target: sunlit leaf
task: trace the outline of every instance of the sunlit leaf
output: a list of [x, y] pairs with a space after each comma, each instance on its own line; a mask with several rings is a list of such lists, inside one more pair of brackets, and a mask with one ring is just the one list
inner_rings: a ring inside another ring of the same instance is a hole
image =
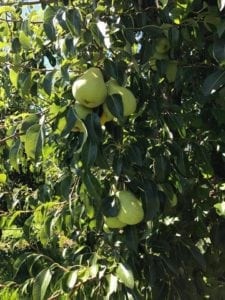
[[116, 273], [118, 280], [124, 284], [126, 286], [132, 289], [134, 288], [134, 283], [135, 285], [134, 278], [132, 271], [128, 266], [121, 263], [119, 263], [117, 269], [116, 268]]
[[0, 183], [4, 183], [2, 184], [6, 183], [7, 177], [8, 176], [4, 173], [0, 173]]

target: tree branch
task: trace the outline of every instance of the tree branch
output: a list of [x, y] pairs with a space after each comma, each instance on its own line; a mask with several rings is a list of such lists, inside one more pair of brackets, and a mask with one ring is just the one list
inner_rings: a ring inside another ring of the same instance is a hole
[[58, 3], [58, 1], [52, 0], [35, 0], [31, 2], [27, 1], [22, 2], [18, 3], [19, 2], [4, 3], [0, 3], [0, 7], [3, 6], [13, 6], [17, 5], [22, 6], [30, 6], [39, 4], [43, 4]]

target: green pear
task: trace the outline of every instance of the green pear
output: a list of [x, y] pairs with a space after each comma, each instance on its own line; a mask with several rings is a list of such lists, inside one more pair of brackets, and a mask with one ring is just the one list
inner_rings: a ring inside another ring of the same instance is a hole
[[107, 89], [100, 69], [95, 67], [91, 67], [80, 77], [73, 83], [72, 88], [72, 93], [75, 99], [81, 104], [86, 107], [93, 108], [94, 108], [100, 105], [104, 102], [107, 95]]
[[151, 69], [155, 71], [157, 70], [157, 66], [156, 61], [159, 60], [167, 60], [169, 58], [167, 54], [166, 53], [162, 54], [155, 51], [155, 52], [152, 57], [151, 57], [149, 62], [150, 64]]
[[122, 222], [116, 217], [105, 217], [104, 219], [105, 223], [108, 227], [109, 228], [119, 228], [117, 229], [121, 228], [126, 227], [124, 226], [128, 225]]
[[[108, 95], [112, 95], [117, 94], [121, 95], [122, 99], [123, 109], [123, 114], [124, 116], [128, 116], [134, 113], [136, 109], [137, 103], [136, 99], [131, 91], [127, 88], [120, 86], [116, 80], [114, 79], [112, 79], [107, 82]], [[104, 119], [105, 121], [109, 121], [113, 119], [114, 117], [112, 113], [110, 112], [106, 103], [106, 101], [103, 105], [103, 109]]]
[[135, 195], [129, 191], [124, 190], [116, 193], [116, 195], [119, 199], [120, 205], [120, 209], [118, 214], [117, 217], [121, 222], [126, 224], [133, 225], [140, 223], [143, 220], [144, 216], [144, 211], [142, 206], [142, 202], [138, 199], [137, 199]]
[[170, 44], [168, 39], [165, 37], [161, 37], [163, 38], [158, 38], [156, 41], [155, 48], [156, 52], [160, 53], [158, 54], [163, 54], [168, 52], [170, 48]]
[[78, 117], [83, 120], [89, 115], [87, 114], [91, 114], [92, 113], [92, 109], [84, 106], [79, 103], [76, 102], [74, 106], [75, 111]]
[[73, 108], [74, 108], [75, 112], [76, 112], [77, 116], [79, 119], [76, 120], [74, 127], [74, 128], [71, 130], [75, 132], [80, 131], [84, 132], [84, 126], [82, 121], [80, 120], [85, 120], [88, 115], [92, 113], [92, 109], [84, 106], [77, 102], [76, 102]]

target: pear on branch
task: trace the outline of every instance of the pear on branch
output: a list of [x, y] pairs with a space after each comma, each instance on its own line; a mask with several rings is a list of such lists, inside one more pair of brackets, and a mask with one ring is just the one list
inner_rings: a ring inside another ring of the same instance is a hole
[[75, 99], [81, 104], [86, 107], [93, 108], [94, 108], [100, 105], [104, 102], [107, 95], [107, 90], [103, 77], [102, 73], [100, 69], [95, 67], [91, 67], [80, 77], [73, 83], [72, 89], [72, 93]]
[[116, 194], [119, 200], [120, 204], [120, 209], [118, 214], [117, 217], [119, 221], [126, 224], [133, 225], [140, 223], [144, 218], [144, 211], [143, 209], [141, 200], [138, 199], [134, 194], [127, 190], [121, 190], [123, 191], [118, 191]]
[[[137, 103], [136, 99], [132, 92], [129, 89], [119, 85], [117, 81], [115, 79], [111, 79], [105, 84], [107, 85], [108, 95], [112, 96], [117, 94], [121, 96], [122, 103], [123, 109], [123, 116], [125, 117], [130, 115], [134, 113], [136, 109]], [[101, 124], [103, 124], [109, 121], [113, 120], [114, 116], [110, 110], [106, 102], [104, 102], [103, 107], [103, 113], [101, 117]], [[116, 102], [115, 105], [116, 107]]]
[[169, 40], [165, 37], [160, 37], [162, 38], [158, 38], [156, 41], [155, 47], [155, 51], [160, 54], [164, 54], [168, 52], [170, 48], [170, 44]]
[[83, 131], [83, 126], [84, 126], [82, 121], [80, 120], [85, 120], [88, 115], [92, 113], [92, 109], [84, 106], [77, 102], [76, 102], [74, 106], [73, 107], [75, 111], [78, 118], [76, 121], [76, 122], [72, 131], [76, 132], [79, 131]]

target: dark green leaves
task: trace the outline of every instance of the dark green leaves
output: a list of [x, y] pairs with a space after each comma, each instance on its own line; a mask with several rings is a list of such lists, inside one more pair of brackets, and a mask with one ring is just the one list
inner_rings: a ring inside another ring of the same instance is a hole
[[49, 23], [44, 23], [43, 28], [44, 26], [44, 30], [46, 34], [49, 39], [49, 40], [54, 41], [56, 40], [56, 31], [52, 22], [47, 22]]
[[35, 279], [32, 292], [33, 300], [44, 300], [45, 298], [46, 293], [52, 277], [52, 274], [50, 269], [46, 268], [41, 271]]
[[81, 155], [82, 163], [83, 161], [84, 168], [88, 168], [93, 165], [97, 157], [98, 148], [97, 144], [93, 142], [89, 139], [88, 138], [84, 145], [82, 149]]
[[107, 97], [106, 102], [107, 106], [112, 114], [116, 117], [119, 119], [117, 120], [122, 120], [123, 116], [123, 106], [122, 99], [121, 95], [117, 94], [113, 94], [113, 95]]
[[123, 61], [117, 61], [115, 62], [110, 59], [105, 59], [104, 64], [104, 68], [106, 75], [107, 73], [108, 78], [112, 77], [117, 80], [118, 83], [122, 85], [124, 83], [124, 79], [125, 71], [127, 67], [126, 63]]
[[213, 54], [216, 60], [222, 65], [224, 65], [225, 63], [225, 43], [223, 38], [219, 39], [218, 39], [214, 42], [213, 47]]
[[75, 36], [79, 37], [80, 36], [81, 28], [81, 21], [82, 23], [80, 11], [76, 8], [72, 8], [74, 9], [69, 9], [66, 13], [66, 23], [72, 35]]
[[203, 85], [202, 89], [205, 96], [209, 95], [215, 92], [216, 91], [225, 84], [225, 71], [221, 70], [217, 70], [208, 76], [205, 80], [203, 84]]
[[42, 85], [43, 83], [43, 87], [45, 91], [48, 95], [52, 95], [51, 94], [54, 83], [54, 79], [55, 71], [50, 71], [52, 72], [47, 73], [46, 77], [45, 75]]

